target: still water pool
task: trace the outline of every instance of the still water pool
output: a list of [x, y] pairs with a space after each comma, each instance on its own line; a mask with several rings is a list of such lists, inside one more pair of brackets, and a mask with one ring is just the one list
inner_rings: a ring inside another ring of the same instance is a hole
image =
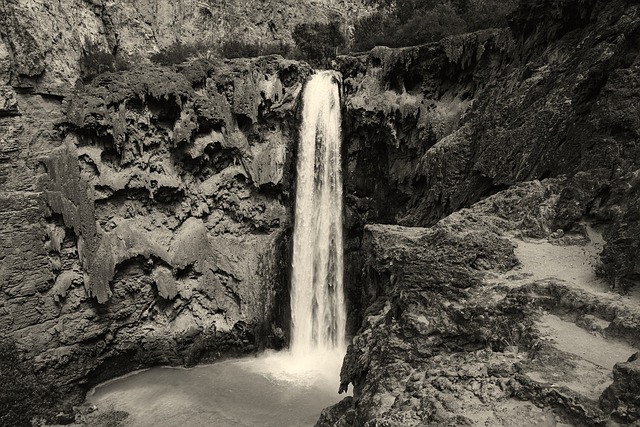
[[322, 409], [338, 402], [345, 396], [337, 394], [341, 356], [336, 354], [300, 361], [291, 357], [288, 353], [268, 353], [259, 357], [226, 361], [187, 369], [160, 367], [137, 372], [95, 387], [87, 396], [87, 402], [96, 405], [100, 411], [116, 410], [130, 413], [124, 425], [134, 427], [209, 427], [242, 427], [265, 426], [291, 427], [314, 426]]

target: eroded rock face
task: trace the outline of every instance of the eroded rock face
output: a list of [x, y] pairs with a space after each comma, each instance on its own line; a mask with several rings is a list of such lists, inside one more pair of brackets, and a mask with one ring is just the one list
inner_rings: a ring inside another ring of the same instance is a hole
[[292, 43], [291, 33], [296, 24], [303, 22], [325, 22], [335, 18], [345, 23], [367, 11], [360, 0], [339, 1], [335, 0], [311, 1], [262, 1], [244, 0], [240, 1], [152, 0], [134, 1], [73, 0], [52, 4], [45, 0], [8, 0], [3, 3], [0, 19], [0, 85], [10, 79], [15, 86], [27, 87], [38, 92], [64, 94], [73, 86], [80, 74], [80, 59], [92, 43], [104, 51], [112, 53], [134, 64], [147, 63], [149, 55], [177, 41], [184, 43], [203, 41], [212, 47], [229, 40], [240, 40], [250, 43]]
[[[400, 49], [377, 48], [359, 56], [338, 58], [336, 67], [344, 73], [345, 112], [346, 187], [349, 223], [354, 237], [366, 222], [396, 223], [407, 226], [430, 226], [447, 215], [519, 182], [565, 175], [570, 178], [560, 196], [559, 213], [549, 231], [570, 230], [581, 216], [592, 215], [610, 225], [604, 257], [605, 269], [612, 283], [623, 291], [638, 281], [638, 252], [633, 233], [637, 233], [637, 172], [640, 168], [637, 140], [638, 131], [637, 87], [640, 73], [638, 54], [640, 20], [634, 2], [540, 1], [523, 4], [513, 16], [510, 29], [485, 31], [446, 38], [438, 43]], [[349, 248], [357, 252], [357, 236]]]
[[[532, 407], [511, 412], [499, 403], [512, 397], [557, 407], [579, 422], [597, 423], [632, 400], [625, 394], [615, 406], [599, 408], [569, 390], [543, 386], [521, 374], [528, 369], [509, 346], [534, 350], [536, 336], [529, 307], [575, 311], [585, 307], [609, 318], [611, 332], [631, 340], [640, 324], [634, 311], [587, 296], [553, 281], [534, 281], [514, 289], [488, 281], [516, 264], [510, 232], [531, 239], [580, 231], [578, 220], [587, 215], [607, 226], [603, 268], [617, 288], [629, 288], [638, 281], [638, 77], [639, 15], [635, 2], [537, 0], [523, 3], [513, 18], [512, 28], [450, 37], [438, 43], [402, 49], [377, 48], [366, 54], [338, 59], [335, 66], [343, 73], [345, 138], [346, 260], [352, 331], [358, 330], [343, 367], [342, 386], [354, 385], [355, 397], [324, 413], [321, 425], [465, 425], [473, 422], [465, 414], [490, 408], [492, 421], [533, 417], [544, 425], [547, 415]], [[286, 335], [286, 271], [297, 104], [302, 83], [311, 70], [306, 65], [274, 58], [225, 62], [198, 61], [172, 69], [139, 66], [128, 72], [102, 75], [90, 85], [74, 87], [86, 38], [111, 52], [142, 55], [192, 35], [224, 34], [210, 17], [233, 6], [226, 2], [186, 8], [183, 3], [139, 2], [135, 5], [79, 1], [60, 4], [12, 0], [5, 3], [0, 28], [0, 211], [3, 215], [0, 326], [41, 369], [44, 377], [75, 390], [135, 367], [162, 363], [186, 364], [253, 349], [267, 341], [277, 347]], [[275, 31], [266, 20], [246, 31], [249, 38]], [[295, 23], [286, 16], [271, 22]]]
[[614, 412], [615, 415], [626, 422], [634, 422], [640, 419], [640, 353], [637, 353], [632, 356], [627, 361], [616, 364], [613, 371], [614, 381], [612, 385], [606, 390], [601, 399], [601, 403], [608, 409]]
[[297, 131], [298, 96], [311, 68], [274, 56], [251, 60], [194, 63], [178, 70], [152, 68], [100, 76], [94, 83], [61, 102], [57, 98], [9, 93], [3, 125], [2, 154], [11, 160], [1, 170], [3, 189], [0, 207], [8, 226], [3, 228], [3, 287], [0, 326], [42, 370], [42, 375], [74, 391], [139, 366], [159, 364], [190, 364], [267, 346], [283, 346], [288, 325], [288, 239], [291, 222], [292, 163]]
[[[366, 308], [362, 325], [348, 349], [341, 373], [341, 390], [353, 387], [353, 396], [324, 412], [317, 426], [408, 426], [511, 425], [515, 420], [532, 425], [554, 425], [561, 422], [580, 425], [600, 425], [619, 412], [633, 422], [638, 406], [633, 394], [633, 363], [615, 365], [613, 386], [603, 394], [603, 405], [597, 405], [598, 385], [609, 381], [610, 371], [555, 348], [541, 333], [538, 324], [540, 317], [551, 312], [585, 325], [607, 325], [596, 332], [638, 346], [640, 307], [617, 297], [589, 291], [555, 278], [538, 279], [518, 272], [517, 267], [523, 260], [516, 255], [515, 246], [548, 230], [557, 220], [566, 179], [548, 179], [519, 184], [448, 216], [430, 228], [372, 224], [365, 227], [363, 246]], [[555, 238], [557, 245], [568, 245], [588, 238], [582, 231]], [[585, 377], [595, 377], [594, 384], [588, 383]]]

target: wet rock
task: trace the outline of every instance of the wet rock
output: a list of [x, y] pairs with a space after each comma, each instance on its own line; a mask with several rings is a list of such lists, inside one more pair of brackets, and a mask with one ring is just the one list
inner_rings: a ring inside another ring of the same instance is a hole
[[323, 409], [319, 418], [315, 425], [317, 427], [328, 426], [345, 427], [354, 426], [354, 418], [355, 414], [352, 407], [353, 405], [353, 397], [346, 397], [339, 403], [328, 408]]

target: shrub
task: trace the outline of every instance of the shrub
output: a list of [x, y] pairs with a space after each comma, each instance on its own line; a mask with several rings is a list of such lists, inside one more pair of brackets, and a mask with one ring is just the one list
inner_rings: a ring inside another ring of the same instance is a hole
[[437, 41], [446, 36], [462, 33], [466, 31], [466, 23], [461, 17], [457, 15], [452, 7], [447, 5], [439, 5], [432, 9], [419, 12], [397, 30], [394, 41], [396, 46], [401, 45], [415, 45], [430, 42]]
[[294, 52], [291, 45], [283, 42], [262, 44], [263, 43], [250, 43], [239, 40], [230, 40], [222, 43], [220, 50], [221, 57], [228, 58], [253, 57], [274, 54], [279, 54], [285, 57], [292, 57]]
[[475, 0], [469, 2], [463, 13], [463, 17], [467, 23], [468, 29], [471, 31], [488, 28], [499, 28], [508, 26], [507, 16], [517, 8], [518, 0]]
[[7, 426], [31, 426], [31, 419], [45, 416], [47, 411], [51, 411], [55, 402], [55, 396], [53, 387], [45, 384], [37, 377], [35, 368], [30, 360], [22, 361], [14, 341], [6, 337], [0, 337], [0, 425]]
[[116, 60], [113, 54], [104, 50], [96, 43], [88, 41], [85, 44], [84, 52], [80, 59], [81, 79], [86, 82], [93, 80], [96, 76], [105, 72], [111, 72], [115, 71], [115, 64]]
[[338, 50], [346, 45], [346, 40], [337, 21], [333, 21], [327, 24], [319, 23], [304, 23], [296, 25], [292, 33], [293, 38], [299, 51], [303, 58], [315, 66], [326, 66], [337, 54]]
[[517, 4], [517, 0], [452, 0], [448, 2], [444, 2], [429, 0], [397, 0], [393, 2], [386, 0], [367, 0], [379, 8], [375, 13], [356, 22], [354, 28], [354, 48], [361, 50], [369, 49], [377, 45], [384, 45], [392, 47], [402, 47], [436, 41], [450, 35], [487, 28], [498, 27], [503, 27], [507, 25], [507, 15], [513, 11]]
[[181, 41], [177, 41], [172, 44], [162, 49], [158, 52], [150, 56], [151, 61], [157, 64], [167, 66], [179, 64], [184, 62], [188, 59], [200, 55], [204, 55], [213, 50], [211, 46], [201, 41], [190, 43], [182, 43]]
[[360, 50], [368, 50], [379, 45], [393, 46], [393, 34], [399, 25], [395, 18], [384, 12], [379, 11], [357, 21], [354, 26], [353, 36], [354, 42], [353, 49]]
[[98, 44], [90, 41], [86, 41], [85, 44], [84, 54], [80, 57], [81, 78], [85, 83], [91, 81], [98, 75], [107, 72], [111, 72], [125, 70], [129, 69], [129, 65], [123, 58], [117, 57], [111, 53], [102, 49]]

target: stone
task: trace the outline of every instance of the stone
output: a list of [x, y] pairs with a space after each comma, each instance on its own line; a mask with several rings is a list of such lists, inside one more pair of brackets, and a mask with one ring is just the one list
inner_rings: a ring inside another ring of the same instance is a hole
[[[102, 75], [78, 92], [52, 96], [2, 87], [0, 126], [0, 169], [0, 208], [6, 225], [0, 231], [0, 255], [3, 260], [0, 326], [36, 365], [43, 382], [54, 385], [74, 404], [89, 386], [138, 368], [160, 364], [185, 365], [251, 352], [266, 346], [280, 348], [286, 340], [289, 320], [284, 318], [288, 296], [286, 248], [292, 212], [287, 200], [293, 184], [291, 175], [297, 102], [302, 84], [311, 71], [308, 65], [273, 57], [188, 64], [180, 69], [141, 67], [128, 73]], [[250, 100], [254, 113], [252, 129], [237, 129], [233, 88], [221, 97], [217, 87], [232, 79], [240, 81], [249, 69], [254, 75], [237, 95], [239, 100]], [[271, 101], [266, 104], [259, 91], [266, 91]], [[202, 82], [206, 90], [195, 89]], [[262, 141], [254, 136], [269, 135]]]
[[612, 412], [614, 416], [628, 423], [633, 423], [640, 420], [640, 353], [635, 353], [625, 362], [616, 363], [613, 370], [614, 383], [605, 390], [600, 398], [600, 404], [606, 410]]

